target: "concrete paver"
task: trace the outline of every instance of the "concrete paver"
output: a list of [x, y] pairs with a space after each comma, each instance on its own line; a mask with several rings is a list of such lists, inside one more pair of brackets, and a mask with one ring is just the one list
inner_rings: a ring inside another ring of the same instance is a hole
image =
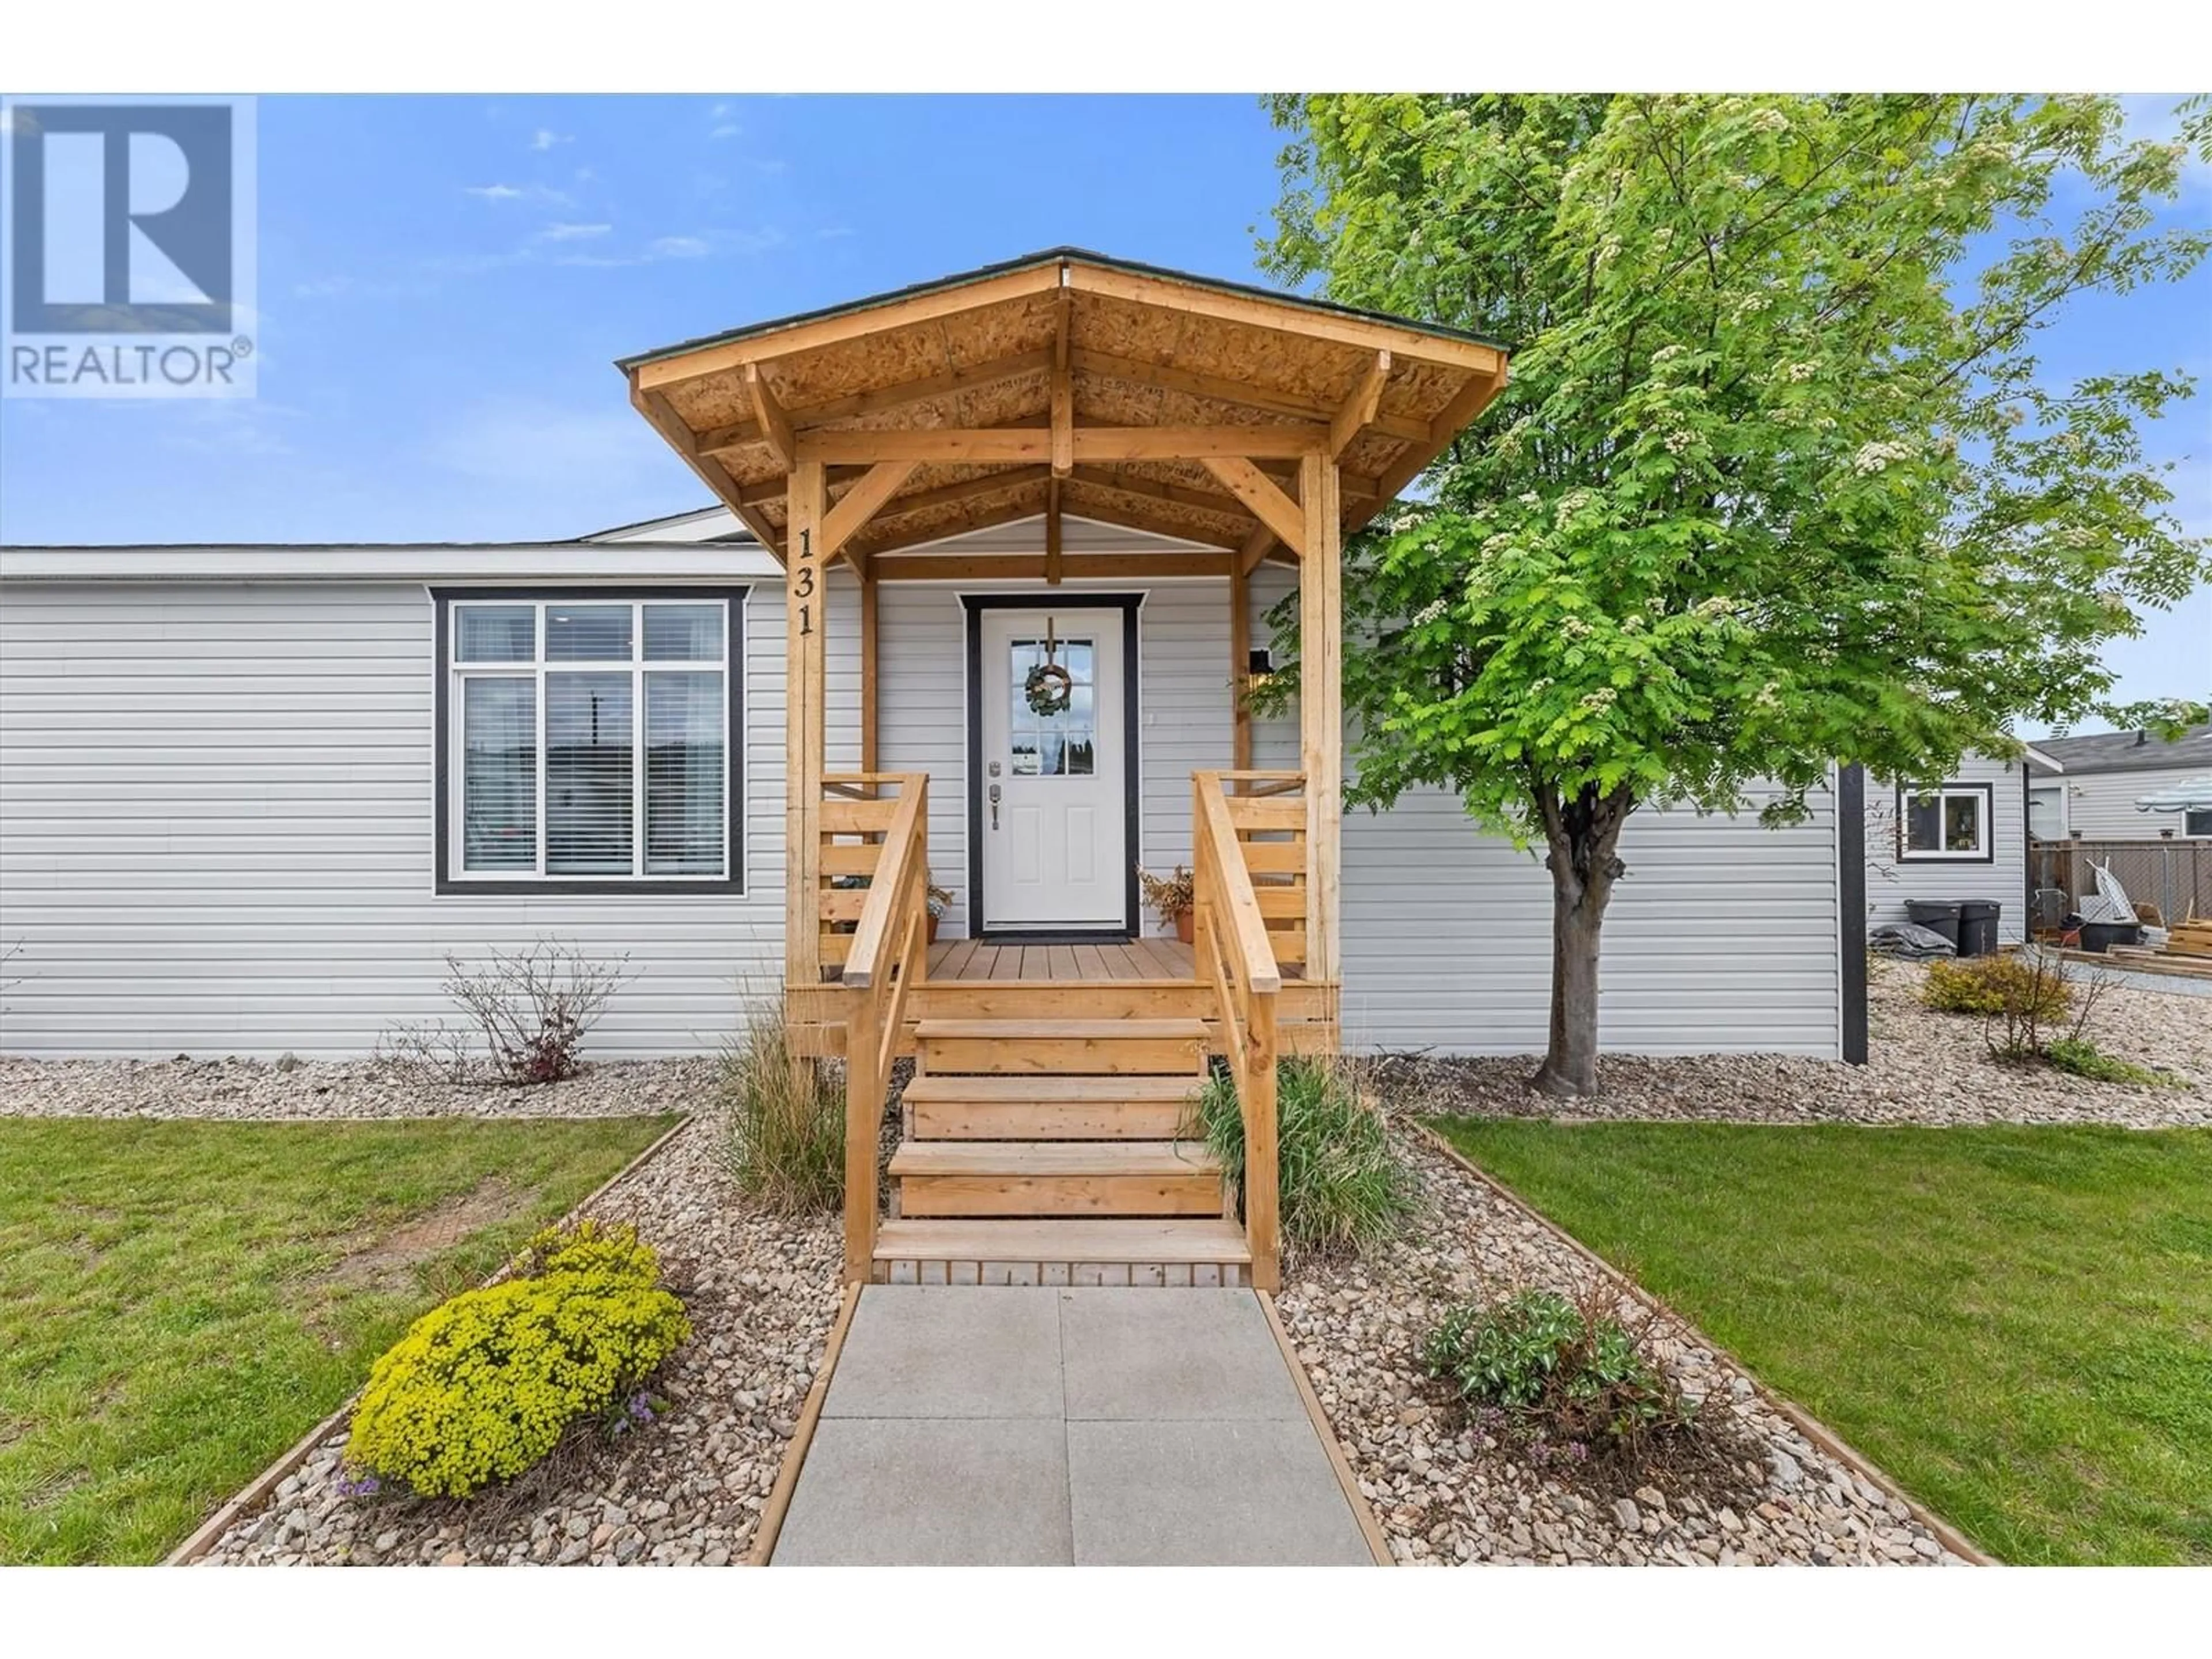
[[1073, 1560], [1079, 1565], [1372, 1565], [1372, 1557], [1314, 1431], [1301, 1412], [1298, 1420], [1071, 1421], [1066, 1426]]
[[773, 1558], [780, 1565], [1369, 1565], [1373, 1558], [1256, 1297], [1249, 1291], [872, 1286], [862, 1292]]
[[828, 1419], [820, 1423], [774, 1553], [778, 1565], [1064, 1565], [1072, 1559], [1066, 1437], [1062, 1424], [1048, 1419]]

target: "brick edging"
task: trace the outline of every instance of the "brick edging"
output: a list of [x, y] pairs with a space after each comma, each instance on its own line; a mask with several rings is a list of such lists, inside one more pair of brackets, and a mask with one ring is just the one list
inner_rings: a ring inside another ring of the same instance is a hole
[[1416, 1133], [1425, 1143], [1503, 1201], [1560, 1242], [1610, 1282], [1655, 1314], [1694, 1331], [1707, 1348], [1749, 1382], [1761, 1399], [1838, 1464], [1896, 1496], [1913, 1519], [1932, 1534], [1945, 1549], [1973, 1565], [1989, 1566], [2002, 1565], [1910, 1495], [1903, 1486], [1808, 1412], [1766, 1386], [1750, 1367], [1542, 1213], [1504, 1183], [1480, 1169], [1436, 1131], [1417, 1119], [1401, 1116], [1398, 1120]]
[[[325, 1419], [276, 1459], [162, 1560], [165, 1567], [193, 1564], [237, 1521], [258, 1510], [278, 1485], [307, 1460], [316, 1448], [342, 1426], [358, 1402], [362, 1390], [358, 1388]], [[570, 1208], [554, 1225], [564, 1224], [578, 1218], [616, 1186], [643, 1169], [696, 1120], [685, 1115], [610, 1178]], [[512, 1263], [507, 1263], [481, 1282], [485, 1287], [506, 1278]], [[394, 1119], [395, 1122], [424, 1121]]]

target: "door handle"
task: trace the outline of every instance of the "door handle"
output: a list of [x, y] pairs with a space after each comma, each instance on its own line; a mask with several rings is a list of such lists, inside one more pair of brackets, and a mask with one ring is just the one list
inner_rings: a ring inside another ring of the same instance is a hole
[[992, 829], [995, 831], [999, 827], [999, 812], [1001, 793], [1000, 786], [994, 783], [988, 787], [988, 799], [991, 810]]

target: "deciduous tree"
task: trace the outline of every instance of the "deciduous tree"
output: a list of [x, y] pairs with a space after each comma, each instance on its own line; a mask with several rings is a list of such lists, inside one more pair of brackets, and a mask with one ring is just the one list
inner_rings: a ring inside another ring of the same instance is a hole
[[2014, 720], [2065, 721], [2106, 696], [2103, 647], [2201, 580], [2205, 546], [2183, 534], [2140, 428], [2191, 389], [2185, 375], [2131, 362], [2059, 385], [2039, 369], [2036, 337], [2082, 295], [2123, 295], [2194, 269], [2208, 238], [2154, 224], [2185, 158], [2180, 144], [2124, 142], [2116, 100], [1959, 96], [1358, 96], [1278, 99], [1274, 114], [1291, 132], [1268, 264], [1341, 301], [1471, 327], [1514, 347], [1510, 387], [1431, 473], [1423, 499], [1401, 504], [1346, 551], [1345, 686], [1356, 802], [1383, 805], [1417, 784], [1456, 790], [1477, 826], [1543, 845], [1555, 895], [1551, 1036], [1534, 1086], [1563, 1096], [1595, 1091], [1599, 940], [1630, 814], [1652, 804], [1801, 819], [1838, 762], [1906, 781], [1949, 775], [1967, 748], [2006, 751]]

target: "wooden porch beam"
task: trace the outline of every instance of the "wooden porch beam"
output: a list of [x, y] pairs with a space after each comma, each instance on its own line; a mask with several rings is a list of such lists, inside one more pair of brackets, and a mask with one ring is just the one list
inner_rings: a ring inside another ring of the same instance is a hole
[[878, 520], [894, 519], [906, 514], [957, 503], [1041, 482], [1049, 477], [1048, 467], [1042, 465], [1009, 467], [1000, 471], [893, 498], [875, 515]]
[[1300, 495], [1304, 520], [1300, 545], [1300, 675], [1301, 768], [1305, 778], [1307, 851], [1306, 977], [1330, 984], [1340, 980], [1339, 932], [1342, 789], [1342, 690], [1340, 510], [1335, 462], [1315, 453], [1302, 465]]
[[1386, 349], [1377, 352], [1346, 401], [1331, 420], [1328, 452], [1332, 459], [1340, 456], [1362, 431], [1376, 422], [1380, 397], [1391, 371], [1392, 354]]
[[1507, 380], [1507, 369], [1502, 359], [1495, 374], [1473, 378], [1433, 420], [1429, 441], [1409, 451], [1376, 481], [1379, 499], [1386, 504], [1414, 481], [1461, 430], [1474, 420], [1503, 389]]
[[1199, 489], [1094, 465], [1075, 467], [1070, 481], [1101, 489], [1234, 515], [1245, 515], [1249, 509], [1231, 494]]
[[1231, 492], [1260, 522], [1286, 542], [1297, 543], [1304, 534], [1304, 518], [1298, 505], [1291, 501], [1249, 459], [1231, 457], [1206, 457], [1202, 464]]
[[717, 498], [726, 503], [774, 557], [783, 559], [781, 544], [774, 527], [746, 501], [738, 482], [716, 458], [699, 453], [689, 429], [664, 394], [632, 384], [632, 404]]
[[820, 811], [825, 759], [824, 623], [827, 595], [819, 533], [829, 508], [822, 463], [801, 459], [789, 477], [789, 556], [787, 562], [786, 941], [787, 984], [809, 987], [820, 982]]
[[[986, 580], [1042, 580], [1045, 573], [1042, 556], [978, 554], [886, 553], [871, 561], [871, 579], [882, 581]], [[1231, 556], [1225, 552], [1176, 552], [1149, 554], [1062, 554], [1063, 579], [1139, 580], [1173, 577], [1224, 577], [1230, 573]]]
[[[1237, 550], [1236, 563], [1240, 574], [1249, 575], [1267, 556], [1278, 539], [1273, 532], [1264, 524], [1258, 526]], [[1291, 550], [1295, 553], [1297, 544], [1290, 544]]]
[[914, 473], [920, 463], [910, 461], [894, 461], [877, 464], [828, 512], [822, 524], [821, 556], [825, 563], [843, 550], [857, 568], [865, 559], [848, 545]]
[[1065, 478], [1073, 465], [1073, 434], [1074, 422], [1072, 372], [1069, 359], [1073, 296], [1064, 289], [1056, 302], [1056, 328], [1054, 365], [1050, 379], [1050, 425], [1052, 434], [1051, 469], [1055, 478]]
[[[983, 428], [818, 432], [798, 436], [797, 453], [822, 463], [904, 461], [974, 463], [1051, 461], [1055, 435], [1047, 428], [1029, 425]], [[1328, 440], [1325, 427], [1275, 425], [1200, 427], [1074, 427], [1069, 435], [1072, 464], [1083, 461], [1194, 460], [1213, 457], [1295, 459], [1319, 451]]]
[[[1054, 360], [1051, 348], [1041, 348], [981, 363], [787, 410], [794, 429], [802, 431], [837, 421], [869, 416], [914, 404], [987, 388], [1050, 369]], [[698, 434], [699, 448], [708, 453], [760, 442], [763, 434], [757, 421], [742, 421], [703, 430]]]
[[789, 472], [798, 455], [795, 434], [789, 418], [768, 381], [759, 363], [748, 363], [744, 372], [745, 386], [763, 438], [779, 467]]
[[1046, 542], [1043, 571], [1045, 582], [1050, 586], [1058, 586], [1062, 578], [1062, 526], [1060, 477], [1054, 477], [1048, 481]]

